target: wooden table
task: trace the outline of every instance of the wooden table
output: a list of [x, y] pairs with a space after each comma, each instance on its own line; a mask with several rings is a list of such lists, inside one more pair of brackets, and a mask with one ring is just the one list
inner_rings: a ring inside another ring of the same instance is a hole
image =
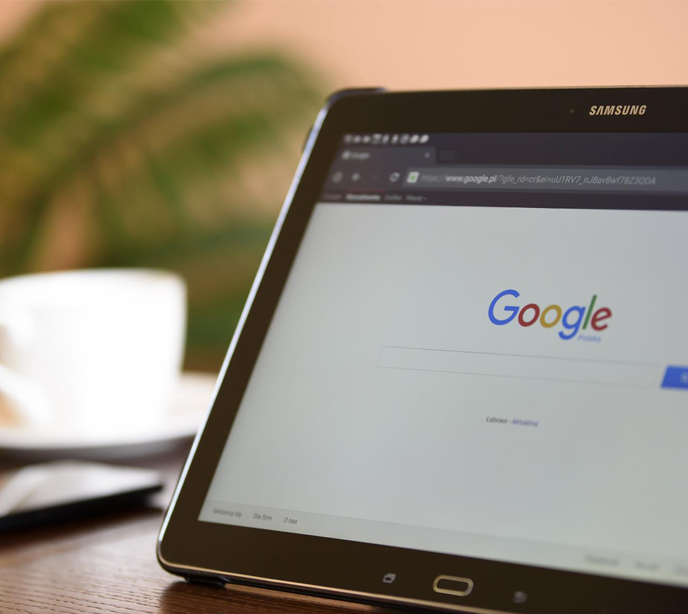
[[[189, 584], [163, 571], [155, 560], [155, 545], [164, 506], [184, 460], [186, 451], [185, 446], [162, 458], [135, 461], [128, 464], [157, 467], [166, 477], [166, 492], [150, 506], [124, 512], [19, 531], [12, 534], [0, 534], [0, 614], [137, 614], [141, 613], [198, 614], [285, 612], [312, 613], [391, 612], [385, 609], [258, 589], [239, 587], [224, 588]], [[0, 462], [0, 468], [9, 466]]]

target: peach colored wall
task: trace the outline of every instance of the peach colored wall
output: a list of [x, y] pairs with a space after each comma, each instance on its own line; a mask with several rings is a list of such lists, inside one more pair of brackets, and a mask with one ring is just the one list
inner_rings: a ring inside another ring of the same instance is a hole
[[35, 2], [31, 0], [24, 2], [17, 0], [0, 0], [0, 43], [5, 39], [7, 35], [13, 31], [24, 19], [28, 15], [33, 11]]
[[[248, 0], [222, 14], [198, 38], [198, 54], [209, 48], [277, 47], [301, 57], [318, 70], [332, 89], [353, 85], [385, 85], [394, 89], [566, 85], [688, 84], [688, 1], [641, 1], [402, 0]], [[0, 38], [12, 31], [35, 6], [35, 0], [4, 0], [0, 2]]]
[[385, 85], [396, 89], [566, 85], [688, 84], [688, 2], [632, 1], [477, 1], [445, 0], [254, 1], [236, 16], [236, 22], [218, 23], [214, 29], [213, 44], [247, 44], [262, 41], [290, 48], [329, 74], [335, 88], [355, 84]]

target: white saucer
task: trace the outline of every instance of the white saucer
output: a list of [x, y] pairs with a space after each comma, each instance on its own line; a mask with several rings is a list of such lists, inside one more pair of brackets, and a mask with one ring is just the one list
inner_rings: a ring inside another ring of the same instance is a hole
[[214, 374], [185, 372], [181, 377], [169, 407], [159, 423], [144, 429], [134, 424], [131, 432], [113, 434], [105, 433], [98, 436], [63, 432], [26, 426], [0, 427], [0, 455], [39, 458], [60, 458], [69, 457], [109, 459], [158, 454], [195, 435], [207, 411], [217, 378]]

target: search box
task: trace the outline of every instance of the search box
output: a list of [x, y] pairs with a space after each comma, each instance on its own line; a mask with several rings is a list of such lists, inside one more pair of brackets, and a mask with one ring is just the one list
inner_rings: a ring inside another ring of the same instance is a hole
[[384, 346], [379, 357], [377, 367], [382, 368], [450, 373], [485, 376], [620, 386], [656, 388], [661, 381], [661, 370], [659, 366], [649, 364], [556, 357], [490, 353], [464, 351]]

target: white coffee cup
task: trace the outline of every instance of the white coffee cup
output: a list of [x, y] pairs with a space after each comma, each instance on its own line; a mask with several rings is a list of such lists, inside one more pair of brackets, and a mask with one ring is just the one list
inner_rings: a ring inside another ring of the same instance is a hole
[[101, 269], [69, 271], [20, 276], [0, 280], [0, 394], [10, 405], [25, 425], [95, 435], [146, 428], [160, 420], [181, 370], [186, 327], [186, 291], [184, 281], [174, 273], [136, 269]]

